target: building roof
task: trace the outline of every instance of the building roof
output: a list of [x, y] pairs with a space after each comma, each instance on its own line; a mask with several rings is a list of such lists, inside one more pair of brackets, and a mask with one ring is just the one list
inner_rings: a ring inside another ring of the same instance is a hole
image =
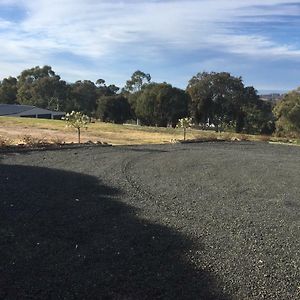
[[18, 115], [43, 114], [62, 115], [66, 114], [63, 112], [59, 112], [35, 107], [35, 106], [24, 105], [8, 104], [0, 104], [0, 116], [7, 116]]
[[12, 115], [21, 113], [32, 109], [36, 107], [27, 105], [4, 104], [0, 104], [0, 115], [4, 116], [5, 115]]

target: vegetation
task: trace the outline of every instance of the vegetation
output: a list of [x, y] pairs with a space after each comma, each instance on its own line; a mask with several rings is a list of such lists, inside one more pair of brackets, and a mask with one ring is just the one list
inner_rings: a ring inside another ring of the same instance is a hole
[[17, 103], [17, 79], [13, 77], [8, 77], [10, 78], [4, 78], [1, 83], [0, 86], [0, 103], [13, 104]]
[[191, 114], [196, 123], [204, 123], [214, 124], [217, 131], [223, 131], [232, 128], [237, 132], [255, 133], [264, 134], [271, 134], [274, 130], [272, 110], [270, 105], [266, 104], [258, 98], [257, 91], [252, 87], [244, 87], [241, 77], [234, 77], [227, 72], [217, 73], [214, 72], [210, 73], [199, 73], [190, 80], [187, 89], [192, 101], [191, 106]]
[[73, 128], [77, 129], [78, 137], [78, 142], [80, 145], [81, 139], [81, 128], [86, 128], [87, 130], [87, 126], [89, 122], [89, 117], [80, 112], [78, 112], [72, 111], [71, 113], [67, 113], [64, 119], [69, 127], [73, 127]]
[[102, 96], [97, 102], [97, 106], [96, 117], [103, 121], [104, 122], [110, 122], [114, 123], [121, 124], [130, 119], [131, 119], [132, 114], [131, 113], [131, 108], [127, 98], [122, 95], [112, 95], [110, 96]]
[[50, 66], [45, 66], [41, 68], [37, 67], [23, 71], [17, 80], [17, 88], [16, 101], [21, 104], [33, 105], [42, 108], [54, 108], [55, 110], [66, 109], [64, 98], [65, 100], [67, 96], [67, 86], [66, 82], [61, 80], [60, 76], [56, 75]]
[[183, 119], [179, 119], [179, 121], [177, 127], [182, 128], [183, 128], [183, 139], [185, 142], [186, 138], [186, 132], [187, 128], [191, 127], [192, 125], [192, 119], [190, 118], [181, 118]]
[[137, 124], [162, 127], [175, 127], [179, 120], [185, 117], [192, 118], [193, 124], [203, 129], [213, 129], [218, 132], [229, 131], [239, 133], [270, 135], [276, 131], [276, 135], [299, 136], [300, 128], [299, 120], [300, 108], [300, 89], [290, 93], [274, 107], [273, 103], [259, 99], [257, 92], [253, 87], [245, 87], [241, 77], [235, 77], [226, 72], [198, 73], [189, 80], [186, 90], [179, 89], [165, 82], [161, 83], [151, 82], [151, 75], [139, 70], [133, 73], [122, 89], [113, 84], [107, 85], [104, 79], [98, 79], [95, 83], [89, 80], [80, 80], [73, 83], [68, 83], [62, 79], [52, 70], [51, 66], [38, 66], [24, 71], [16, 78], [12, 77], [4, 78], [0, 83], [0, 103], [33, 105], [51, 110], [68, 112], [77, 111], [91, 118], [95, 118], [105, 122], [121, 124], [129, 120], [136, 120]]
[[298, 89], [287, 94], [285, 96], [274, 108], [274, 113], [277, 118], [276, 126], [276, 130], [278, 135], [300, 136], [300, 87]]
[[151, 75], [138, 70], [133, 73], [130, 80], [127, 81], [125, 87], [123, 88], [123, 92], [134, 93], [141, 91], [141, 90], [143, 87], [151, 82]]
[[135, 115], [141, 120], [142, 124], [150, 126], [154, 126], [165, 127], [169, 125], [175, 127], [179, 119], [189, 114], [188, 108], [189, 98], [187, 94], [182, 90], [172, 87], [172, 85], [165, 83], [157, 84], [159, 83], [151, 83], [146, 86], [137, 94], [136, 98], [135, 111]]
[[[99, 122], [89, 123], [88, 127], [81, 139], [81, 143], [85, 143], [90, 141], [94, 143], [106, 143], [116, 145], [158, 144], [176, 142], [183, 139], [183, 128], [171, 128], [153, 127], [129, 125], [123, 125]], [[12, 145], [21, 144], [25, 143], [24, 136], [28, 142], [30, 135], [33, 141], [42, 141], [45, 143], [61, 144], [78, 142], [77, 138], [74, 134], [74, 128], [66, 127], [65, 122], [58, 120], [34, 119], [26, 118], [0, 117], [0, 140], [4, 140], [4, 143]], [[198, 140], [202, 141], [211, 140], [245, 141], [243, 140], [254, 141], [264, 141], [296, 143], [298, 140], [282, 137], [274, 137], [262, 135], [251, 135], [238, 133], [228, 132], [217, 133], [213, 131], [195, 129], [191, 128], [186, 132], [186, 140]], [[300, 140], [298, 142], [300, 145]]]

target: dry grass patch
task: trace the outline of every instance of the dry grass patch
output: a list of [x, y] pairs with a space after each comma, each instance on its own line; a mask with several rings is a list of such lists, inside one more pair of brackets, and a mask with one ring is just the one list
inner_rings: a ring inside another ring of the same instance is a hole
[[0, 137], [0, 148], [3, 147], [7, 147], [13, 144], [13, 141], [5, 137], [1, 136]]
[[[176, 129], [172, 128], [147, 127], [131, 125], [120, 125], [100, 122], [90, 123], [87, 130], [82, 130], [82, 142], [85, 143], [89, 141], [95, 142], [105, 142], [114, 145], [131, 145], [154, 144], [161, 144], [179, 141], [183, 139], [183, 131], [180, 127]], [[39, 144], [44, 143], [56, 144], [77, 143], [77, 131], [71, 128], [67, 128], [64, 121], [56, 120], [31, 119], [26, 118], [0, 117], [0, 136], [2, 136], [2, 144], [20, 144], [24, 143], [24, 137], [30, 136], [29, 144], [32, 142]], [[186, 138], [189, 140], [200, 140], [204, 141], [215, 140], [240, 141], [291, 142], [289, 139], [266, 136], [240, 134], [229, 132], [217, 133], [213, 131], [207, 131], [192, 129], [188, 129]], [[300, 143], [293, 139], [292, 143]]]

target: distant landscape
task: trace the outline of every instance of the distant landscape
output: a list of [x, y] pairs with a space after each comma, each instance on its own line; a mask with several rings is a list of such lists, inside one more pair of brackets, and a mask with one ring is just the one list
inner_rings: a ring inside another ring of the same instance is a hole
[[[0, 83], [0, 103], [14, 105], [30, 105], [42, 109], [46, 109], [56, 112], [65, 112], [77, 111], [85, 115], [92, 121], [119, 124], [129, 123], [133, 125], [148, 126], [158, 128], [177, 127], [181, 118], [190, 118], [190, 127], [204, 131], [209, 131], [208, 135], [214, 136], [211, 132], [270, 136], [298, 140], [300, 131], [300, 94], [297, 90], [284, 94], [275, 93], [260, 95], [253, 86], [244, 86], [242, 78], [233, 76], [227, 72], [200, 72], [190, 79], [185, 90], [180, 89], [165, 82], [160, 83], [152, 82], [151, 75], [138, 70], [127, 81], [125, 86], [121, 88], [113, 84], [107, 84], [104, 79], [99, 79], [95, 82], [84, 80], [68, 83], [55, 73], [50, 66], [36, 67], [24, 70], [17, 78], [13, 77], [4, 78]], [[7, 120], [1, 122], [0, 130], [2, 139], [9, 138], [16, 140], [15, 133], [33, 134], [36, 138], [38, 126], [32, 132], [30, 128], [35, 122], [28, 123], [30, 133], [19, 129], [13, 129], [12, 123]], [[178, 137], [176, 132], [166, 137], [162, 128], [160, 138], [144, 139], [150, 143], [169, 141]], [[136, 138], [127, 136], [129, 141], [115, 142], [125, 144], [132, 142], [139, 143]], [[203, 133], [194, 131], [194, 136], [203, 136]], [[64, 135], [65, 140], [70, 142], [70, 138]], [[105, 138], [110, 142], [114, 139], [110, 137]], [[62, 137], [63, 133], [59, 133], [58, 139]], [[52, 127], [50, 123], [45, 127]], [[95, 128], [94, 124], [90, 128]]]
[[282, 100], [284, 97], [286, 93], [267, 93], [269, 94], [262, 93], [264, 94], [259, 94], [259, 96], [261, 100], [270, 101], [276, 102]]

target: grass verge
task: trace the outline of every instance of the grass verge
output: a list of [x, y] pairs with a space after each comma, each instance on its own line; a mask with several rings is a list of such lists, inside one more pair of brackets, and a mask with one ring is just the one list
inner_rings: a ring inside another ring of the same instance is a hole
[[[71, 128], [66, 128], [65, 121], [7, 117], [0, 117], [0, 146], [18, 145], [20, 144], [32, 146], [38, 144], [54, 144], [77, 143], [77, 132]], [[182, 129], [137, 126], [131, 125], [121, 125], [99, 122], [89, 124], [88, 130], [83, 130], [82, 135], [82, 142], [105, 143], [116, 145], [130, 145], [153, 144], [160, 144], [176, 142], [183, 139], [183, 134]], [[217, 133], [213, 131], [207, 131], [192, 129], [187, 130], [187, 140], [196, 140], [206, 141], [215, 140], [238, 141], [258, 141], [300, 144], [300, 140], [293, 140], [285, 138], [280, 138], [267, 136], [240, 134], [226, 132], [222, 133]]]

